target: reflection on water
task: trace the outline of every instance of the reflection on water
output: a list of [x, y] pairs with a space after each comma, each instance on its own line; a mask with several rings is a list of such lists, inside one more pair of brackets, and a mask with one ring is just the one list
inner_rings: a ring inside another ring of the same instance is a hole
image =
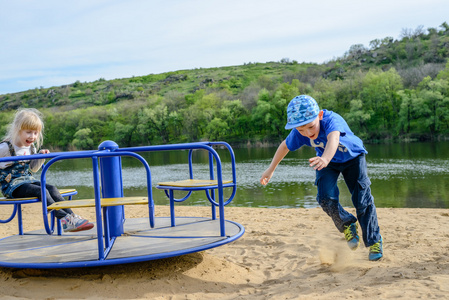
[[407, 179], [410, 178], [420, 178], [424, 179], [429, 176], [440, 174], [447, 174], [449, 171], [448, 167], [449, 161], [437, 159], [435, 160], [431, 159], [423, 160], [409, 160], [401, 159], [397, 160], [389, 159], [377, 159], [375, 162], [368, 164], [369, 172], [370, 176], [374, 179], [382, 179], [387, 180], [392, 177]]
[[[446, 150], [449, 145], [448, 141], [438, 143], [425, 143], [378, 145], [366, 145], [369, 152], [367, 158], [368, 172], [372, 182], [372, 189], [377, 207], [434, 207], [445, 208], [449, 207], [449, 155]], [[259, 184], [259, 179], [262, 173], [268, 166], [276, 148], [234, 149], [237, 162], [236, 166], [238, 187], [236, 198], [230, 205], [237, 206], [266, 207], [316, 207], [316, 189], [314, 185], [315, 171], [308, 166], [308, 159], [314, 155], [313, 149], [305, 148], [288, 154], [278, 167], [270, 183], [264, 187]], [[46, 181], [59, 187], [76, 187], [79, 191], [77, 198], [93, 198], [91, 162], [87, 160], [69, 160], [52, 165]], [[153, 187], [159, 182], [186, 179], [188, 175], [187, 162], [187, 151], [144, 154], [151, 167]], [[135, 159], [123, 158], [123, 175], [124, 194], [129, 196], [146, 194], [146, 173]], [[197, 178], [208, 178], [207, 156], [198, 153], [194, 159], [197, 163], [194, 170]], [[196, 192], [184, 205], [206, 205], [207, 201], [204, 192]], [[350, 196], [342, 178], [339, 182], [341, 203], [345, 206], [351, 206]], [[223, 161], [224, 179], [231, 178], [229, 157], [219, 151]], [[161, 191], [154, 189], [155, 204], [167, 204], [166, 196]]]

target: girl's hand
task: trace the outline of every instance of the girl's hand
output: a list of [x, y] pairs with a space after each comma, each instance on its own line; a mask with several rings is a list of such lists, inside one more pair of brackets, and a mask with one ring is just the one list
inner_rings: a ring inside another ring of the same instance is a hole
[[310, 167], [313, 167], [314, 169], [319, 171], [326, 167], [329, 163], [330, 162], [321, 157], [317, 156], [309, 159]]
[[39, 152], [39, 154], [48, 154], [51, 152], [47, 149], [41, 149]]

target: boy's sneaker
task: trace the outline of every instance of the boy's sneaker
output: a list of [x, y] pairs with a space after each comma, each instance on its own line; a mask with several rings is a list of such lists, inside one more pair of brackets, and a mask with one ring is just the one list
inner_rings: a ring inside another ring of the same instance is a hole
[[383, 240], [381, 236], [380, 241], [369, 247], [370, 248], [369, 253], [369, 260], [372, 261], [376, 261], [383, 257]]
[[79, 216], [75, 214], [68, 214], [63, 218], [62, 217], [61, 221], [64, 232], [74, 232], [92, 229], [94, 226], [94, 224], [89, 222], [88, 220], [84, 219]]
[[347, 241], [348, 245], [351, 250], [355, 250], [358, 248], [359, 244], [359, 237], [357, 231], [357, 225], [356, 223], [352, 223], [352, 224], [345, 226], [344, 232], [345, 238]]

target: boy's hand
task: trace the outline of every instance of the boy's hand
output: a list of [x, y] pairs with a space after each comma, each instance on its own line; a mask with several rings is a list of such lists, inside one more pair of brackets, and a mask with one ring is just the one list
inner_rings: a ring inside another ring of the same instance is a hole
[[269, 169], [267, 169], [262, 175], [261, 180], [260, 178], [260, 182], [262, 185], [266, 185], [270, 180], [274, 172]]
[[324, 158], [318, 156], [309, 159], [310, 167], [313, 167], [315, 171], [316, 170], [321, 170], [327, 166], [329, 162]]
[[48, 154], [51, 152], [47, 149], [41, 149], [39, 152], [39, 154]]

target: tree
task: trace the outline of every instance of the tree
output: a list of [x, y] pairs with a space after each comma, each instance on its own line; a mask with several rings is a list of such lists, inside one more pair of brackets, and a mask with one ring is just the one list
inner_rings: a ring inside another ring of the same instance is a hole
[[351, 101], [351, 107], [350, 111], [346, 116], [346, 120], [351, 128], [359, 137], [363, 139], [367, 134], [366, 122], [371, 118], [372, 111], [370, 112], [363, 110], [363, 102], [359, 99], [355, 99]]
[[237, 138], [242, 135], [244, 135], [250, 130], [249, 126], [250, 124], [246, 122], [246, 118], [247, 112], [240, 100], [234, 100], [232, 101], [228, 101], [224, 102], [221, 108], [218, 113], [219, 118], [225, 122], [227, 126], [227, 131], [224, 137], [231, 138]]
[[422, 111], [425, 123], [427, 124], [431, 134], [433, 135], [443, 129], [442, 126], [447, 130], [449, 123], [449, 97], [447, 93], [449, 88], [448, 81], [439, 79], [433, 81], [430, 77], [426, 77], [419, 86], [420, 89], [419, 94], [420, 100], [421, 98]]
[[210, 141], [215, 141], [220, 140], [226, 136], [227, 135], [228, 125], [226, 122], [221, 119], [217, 117], [215, 117], [207, 126], [205, 131], [207, 136]]
[[448, 32], [449, 34], [449, 26], [447, 22], [443, 22], [440, 26], [441, 27], [443, 32], [447, 34]]
[[379, 39], [375, 39], [369, 42], [370, 50], [374, 50], [380, 47], [381, 43], [381, 40]]
[[449, 81], [449, 60], [446, 64], [445, 69], [444, 69], [438, 73], [437, 78], [437, 79], [441, 79]]
[[267, 136], [270, 132], [271, 123], [273, 120], [272, 112], [274, 109], [274, 107], [270, 100], [271, 100], [271, 97], [266, 89], [260, 90], [259, 97], [256, 107], [253, 108], [251, 115], [251, 121], [253, 125], [255, 132], [260, 134], [263, 136]]
[[145, 139], [152, 143], [169, 143], [168, 121], [169, 115], [167, 107], [165, 104], [159, 104], [152, 108], [145, 108], [139, 113], [138, 117], [139, 119], [137, 127], [137, 132], [141, 135], [146, 137]]
[[348, 57], [357, 59], [361, 57], [362, 55], [366, 53], [368, 49], [362, 44], [356, 44], [351, 46], [348, 52], [346, 54]]
[[135, 128], [133, 125], [129, 124], [123, 124], [119, 122], [115, 123], [114, 122], [115, 127], [114, 132], [114, 136], [113, 140], [119, 145], [122, 147], [128, 147], [132, 145], [131, 140], [132, 140], [133, 132]]
[[395, 123], [396, 117], [399, 112], [401, 99], [396, 92], [402, 89], [402, 82], [400, 77], [394, 68], [393, 68], [385, 72], [374, 70], [369, 71], [363, 80], [363, 88], [358, 97], [363, 100], [365, 109], [367, 111], [374, 111], [369, 121], [369, 131], [376, 132], [380, 132], [380, 130], [390, 130]]
[[79, 149], [92, 149], [94, 146], [93, 140], [90, 137], [92, 131], [88, 128], [84, 128], [79, 130], [75, 133], [72, 143], [73, 146]]
[[339, 108], [339, 105], [337, 100], [336, 91], [337, 93], [335, 86], [339, 84], [339, 82], [326, 79], [322, 78], [315, 83], [314, 90], [311, 95], [317, 102], [320, 108], [325, 108], [331, 110], [342, 112]]
[[415, 112], [416, 94], [414, 90], [398, 90], [398, 96], [401, 97], [401, 105], [400, 110], [398, 116], [397, 128], [399, 132], [404, 132], [408, 134], [412, 131], [412, 124], [414, 124], [414, 121], [418, 119]]

